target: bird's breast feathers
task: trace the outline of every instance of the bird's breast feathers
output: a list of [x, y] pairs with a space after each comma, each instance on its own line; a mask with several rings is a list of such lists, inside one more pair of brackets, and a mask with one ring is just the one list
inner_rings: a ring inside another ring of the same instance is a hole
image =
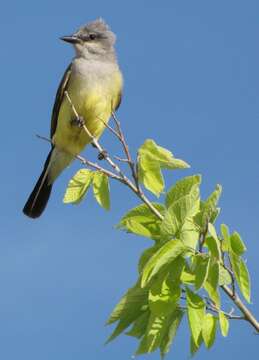
[[[91, 134], [98, 138], [104, 130], [105, 126], [109, 119], [112, 111], [116, 108], [120, 100], [122, 88], [122, 76], [116, 64], [100, 64], [96, 63], [90, 64], [85, 64], [75, 63], [72, 69], [72, 73], [68, 84], [67, 91], [78, 114], [84, 118], [85, 124]], [[80, 129], [70, 123], [75, 118], [75, 114], [67, 98], [64, 96], [59, 113], [56, 131], [53, 137], [54, 144], [60, 149], [75, 155], [81, 152], [86, 145], [91, 141], [83, 129]]]

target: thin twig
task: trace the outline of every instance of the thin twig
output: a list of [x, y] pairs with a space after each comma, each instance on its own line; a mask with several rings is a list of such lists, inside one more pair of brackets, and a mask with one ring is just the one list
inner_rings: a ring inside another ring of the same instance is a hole
[[104, 124], [105, 128], [106, 127], [110, 130], [112, 134], [116, 136], [119, 140], [121, 140], [120, 137], [119, 133], [115, 130], [106, 122], [100, 117], [97, 118]]
[[229, 255], [228, 253], [228, 258], [229, 266], [231, 267], [228, 267], [223, 261], [223, 267], [227, 270], [230, 275], [231, 279], [232, 292], [234, 297], [236, 296], [235, 281], [234, 273], [233, 270]]
[[[74, 157], [80, 161], [80, 162], [86, 166], [90, 167], [105, 174], [110, 177], [121, 182], [123, 182], [121, 178], [119, 176], [112, 172], [102, 167], [96, 163], [92, 162], [89, 160], [79, 155], [77, 155]], [[36, 134], [36, 136], [40, 139], [48, 142], [52, 144], [52, 141], [48, 138], [47, 137]]]
[[122, 158], [118, 156], [114, 155], [114, 158], [119, 161], [121, 162], [128, 163], [129, 163], [129, 160], [127, 159]]
[[120, 123], [114, 111], [112, 111], [112, 117], [115, 123], [117, 130], [118, 135], [119, 133], [119, 139], [122, 145], [130, 167], [133, 179], [138, 190], [141, 191], [140, 186], [139, 184], [138, 173], [136, 170], [136, 168], [131, 156], [128, 145], [127, 145], [124, 134], [123, 134]]
[[[221, 310], [221, 314], [222, 312], [228, 319], [237, 320], [246, 320], [244, 316], [232, 315], [231, 313], [227, 313], [227, 312]], [[219, 312], [216, 308], [212, 307], [213, 306], [206, 305], [206, 309], [216, 314], [220, 313]]]
[[230, 267], [228, 271], [229, 271], [231, 277], [232, 283], [232, 290], [234, 298], [236, 296], [235, 281], [234, 273], [231, 261], [229, 254], [228, 253], [228, 257], [229, 267]]

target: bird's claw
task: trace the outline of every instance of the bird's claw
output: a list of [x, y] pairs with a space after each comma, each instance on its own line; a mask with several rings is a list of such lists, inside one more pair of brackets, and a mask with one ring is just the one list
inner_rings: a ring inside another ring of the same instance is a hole
[[79, 128], [83, 128], [83, 127], [85, 124], [84, 118], [81, 116], [79, 116], [71, 120], [71, 125], [73, 126], [77, 126]]

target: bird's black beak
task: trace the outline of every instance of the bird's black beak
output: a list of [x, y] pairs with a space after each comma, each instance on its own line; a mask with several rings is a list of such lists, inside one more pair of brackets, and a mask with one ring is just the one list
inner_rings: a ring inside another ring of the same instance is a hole
[[80, 40], [77, 36], [73, 35], [69, 36], [66, 36], [59, 38], [64, 41], [72, 44], [76, 44], [80, 42]]

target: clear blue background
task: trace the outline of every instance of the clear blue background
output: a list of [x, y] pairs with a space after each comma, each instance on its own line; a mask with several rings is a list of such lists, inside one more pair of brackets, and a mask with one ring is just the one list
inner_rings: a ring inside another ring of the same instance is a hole
[[[64, 359], [130, 359], [136, 347], [135, 339], [123, 336], [108, 346], [102, 346], [111, 329], [104, 326], [105, 320], [124, 291], [135, 282], [138, 256], [143, 249], [150, 245], [150, 241], [119, 232], [113, 226], [128, 209], [138, 204], [138, 200], [119, 184], [112, 183], [112, 211], [108, 213], [99, 208], [90, 193], [84, 203], [77, 207], [62, 204], [62, 199], [68, 180], [81, 165], [75, 163], [57, 181], [47, 210], [39, 220], [33, 221], [23, 216], [21, 209], [39, 174], [50, 145], [34, 137], [36, 133], [48, 136], [50, 116], [56, 88], [64, 70], [73, 55], [70, 46], [58, 40], [59, 36], [70, 34], [82, 24], [101, 16], [109, 23], [118, 37], [117, 48], [119, 60], [125, 79], [125, 92], [119, 115], [133, 153], [147, 137], [153, 138], [160, 144], [173, 150], [174, 154], [190, 163], [193, 168], [183, 173], [167, 173], [167, 185], [180, 176], [198, 172], [203, 174], [202, 190], [204, 198], [212, 191], [216, 183], [221, 183], [224, 189], [221, 205], [223, 209], [220, 220], [240, 232], [248, 247], [247, 259], [253, 282], [251, 310], [259, 317], [258, 255], [259, 251], [259, 172], [258, 155], [259, 81], [258, 20], [259, 4], [257, 0], [179, 1], [49, 1], [10, 1], [1, 4], [0, 24], [1, 44], [1, 199], [0, 284], [0, 357], [6, 360], [27, 359]], [[215, 346], [209, 353], [202, 349], [197, 358], [254, 358], [258, 348], [258, 336], [254, 335], [253, 329], [243, 322], [232, 322], [229, 339], [217, 338]], [[169, 358], [187, 359], [189, 355], [186, 323], [184, 323]], [[119, 154], [119, 148], [110, 134], [104, 134], [103, 143], [107, 149]], [[92, 159], [97, 158], [92, 149], [85, 152]], [[223, 304], [228, 311], [231, 307], [231, 303], [226, 299]], [[151, 354], [148, 359], [157, 359], [159, 354]]]

